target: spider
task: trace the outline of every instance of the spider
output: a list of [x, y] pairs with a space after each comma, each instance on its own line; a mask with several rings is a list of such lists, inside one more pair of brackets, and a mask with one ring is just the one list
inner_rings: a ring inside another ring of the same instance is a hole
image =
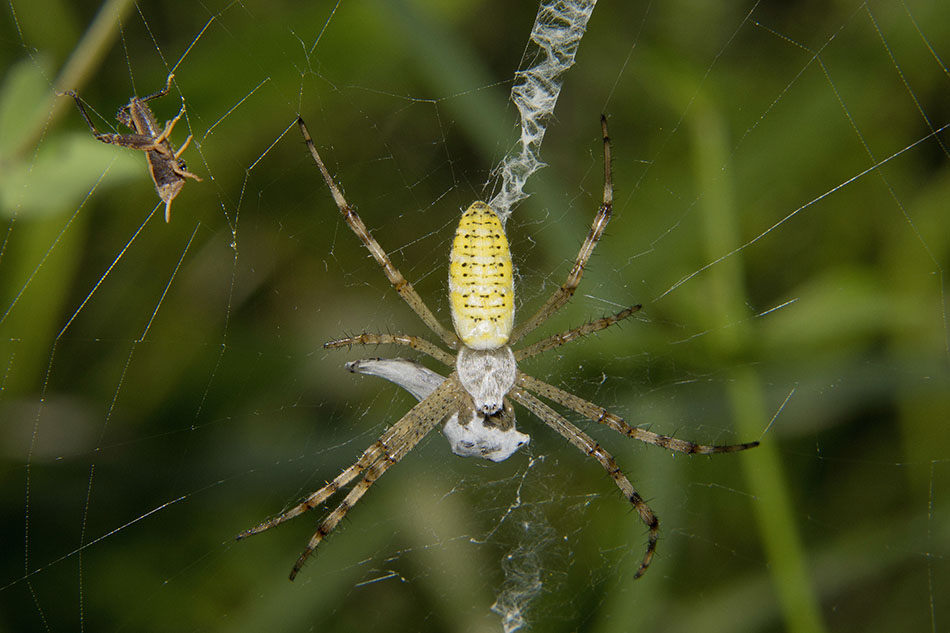
[[339, 504], [323, 520], [289, 573], [292, 581], [310, 555], [379, 478], [440, 423], [454, 453], [502, 462], [528, 441], [528, 436], [516, 431], [512, 401], [523, 406], [577, 448], [600, 463], [648, 528], [648, 542], [635, 577], [643, 576], [655, 554], [659, 520], [604, 448], [544, 401], [541, 397], [633, 439], [687, 454], [729, 453], [754, 448], [758, 442], [729, 445], [702, 445], [634, 427], [602, 407], [520, 371], [516, 363], [623, 321], [641, 308], [638, 304], [515, 350], [511, 348], [568, 303], [579, 284], [588, 261], [612, 214], [611, 148], [605, 117], [601, 116], [605, 185], [602, 202], [566, 280], [529, 319], [514, 327], [514, 292], [511, 257], [504, 229], [496, 213], [485, 202], [475, 202], [462, 214], [450, 253], [449, 294], [454, 333], [443, 326], [383, 250], [330, 175], [302, 118], [296, 123], [345, 221], [378, 263], [398, 294], [453, 354], [427, 340], [414, 335], [365, 333], [327, 342], [325, 348], [388, 344], [410, 347], [443, 363], [453, 371], [445, 378], [410, 361], [396, 359], [359, 361], [346, 365], [352, 371], [380, 375], [410, 390], [420, 401], [367, 448], [355, 463], [294, 507], [238, 535], [238, 539], [261, 533], [320, 505], [359, 477]]
[[119, 109], [116, 115], [117, 120], [130, 129], [134, 130], [134, 134], [99, 133], [75, 91], [69, 90], [58, 94], [73, 97], [81, 114], [97, 140], [106, 143], [146, 152], [150, 174], [160, 198], [165, 204], [165, 221], [169, 223], [171, 204], [183, 187], [186, 179], [190, 178], [200, 182], [201, 178], [189, 171], [181, 156], [192, 140], [190, 134], [180, 149], [176, 151], [169, 138], [174, 127], [184, 114], [184, 105], [173, 119], [160, 128], [154, 114], [145, 103], [168, 94], [175, 74], [169, 74], [164, 89], [144, 97], [133, 96], [128, 104]]

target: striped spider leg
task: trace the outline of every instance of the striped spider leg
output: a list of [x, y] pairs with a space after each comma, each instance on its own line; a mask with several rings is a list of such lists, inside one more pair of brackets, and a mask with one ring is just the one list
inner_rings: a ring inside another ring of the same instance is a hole
[[436, 359], [452, 370], [447, 379], [413, 361], [402, 359], [366, 359], [346, 364], [350, 371], [381, 377], [405, 388], [420, 401], [335, 479], [286, 512], [242, 533], [238, 538], [260, 533], [317, 507], [358, 478], [343, 500], [320, 524], [290, 575], [293, 580], [306, 559], [384, 472], [405, 456], [427, 433], [440, 424], [454, 454], [500, 461], [507, 459], [530, 440], [516, 429], [512, 400], [521, 405], [605, 469], [649, 530], [647, 548], [635, 576], [640, 578], [653, 560], [658, 536], [658, 519], [607, 451], [540, 397], [633, 439], [688, 454], [711, 454], [741, 451], [756, 446], [758, 442], [718, 446], [697, 444], [629, 426], [622, 418], [571, 393], [520, 372], [516, 363], [609, 327], [634, 315], [640, 308], [639, 304], [514, 350], [510, 347], [538, 327], [565, 305], [579, 286], [584, 270], [612, 215], [611, 153], [605, 117], [601, 118], [605, 170], [603, 200], [566, 280], [528, 320], [514, 327], [514, 289], [511, 256], [504, 228], [496, 212], [484, 202], [474, 202], [461, 216], [450, 253], [449, 297], [454, 333], [443, 326], [394, 264], [344, 197], [326, 168], [303, 121], [298, 119], [299, 128], [344, 220], [376, 260], [398, 294], [452, 353], [425, 339], [414, 335], [365, 333], [326, 342], [325, 348], [390, 345], [407, 347]]
[[576, 447], [599, 462], [633, 506], [649, 531], [647, 550], [634, 577], [638, 578], [643, 575], [653, 558], [658, 537], [659, 523], [655, 514], [633, 487], [609, 453], [582, 431], [533, 395], [532, 392], [586, 417], [630, 438], [671, 450], [688, 454], [713, 454], [739, 452], [758, 446], [759, 441], [730, 445], [703, 445], [655, 433], [628, 425], [624, 420], [601, 407], [577, 396], [519, 371], [516, 384], [521, 389], [513, 392], [512, 397], [539, 417]]
[[270, 529], [320, 505], [357, 477], [361, 478], [334, 510], [320, 523], [304, 551], [298, 558], [289, 575], [290, 580], [294, 580], [304, 563], [323, 540], [338, 524], [350, 509], [388, 469], [397, 463], [433, 428], [442, 421], [456, 403], [458, 392], [458, 382], [453, 375], [444, 381], [397, 422], [387, 429], [374, 444], [365, 450], [358, 460], [325, 486], [311, 494], [302, 502], [278, 516], [267, 521], [238, 535], [239, 540]]
[[612, 216], [613, 199], [611, 146], [608, 133], [606, 117], [601, 115], [604, 162], [604, 182], [603, 199], [586, 238], [582, 244], [566, 280], [551, 296], [533, 316], [515, 328], [511, 336], [511, 345], [515, 344], [552, 316], [570, 300], [579, 285], [588, 261]]
[[357, 213], [348, 203], [327, 169], [302, 118], [298, 117], [297, 121], [302, 135], [346, 223], [357, 236], [382, 268], [388, 279], [398, 294], [434, 333], [447, 345], [454, 349], [459, 341], [456, 335], [444, 328], [413, 287], [393, 264], [389, 257], [372, 235]]
[[145, 97], [132, 96], [128, 104], [118, 110], [116, 117], [119, 122], [135, 132], [131, 134], [100, 133], [87, 113], [81, 100], [75, 91], [68, 90], [58, 94], [73, 98], [81, 115], [98, 141], [145, 152], [151, 177], [160, 198], [165, 204], [165, 221], [169, 223], [171, 205], [189, 178], [201, 182], [201, 178], [188, 170], [181, 156], [189, 145], [193, 137], [189, 135], [180, 149], [176, 151], [169, 138], [175, 126], [185, 113], [184, 103], [178, 114], [161, 128], [146, 102], [168, 95], [174, 75], [169, 74], [164, 88]]

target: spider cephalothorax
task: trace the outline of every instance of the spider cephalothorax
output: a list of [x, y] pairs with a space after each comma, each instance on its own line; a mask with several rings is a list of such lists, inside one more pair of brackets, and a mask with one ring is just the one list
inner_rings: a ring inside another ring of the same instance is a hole
[[758, 442], [730, 445], [701, 445], [630, 426], [623, 419], [571, 393], [520, 372], [516, 363], [610, 326], [636, 313], [638, 305], [517, 349], [512, 347], [560, 309], [573, 295], [580, 282], [584, 269], [612, 214], [612, 187], [610, 169], [610, 147], [606, 119], [602, 117], [605, 176], [603, 201], [565, 283], [526, 321], [514, 328], [514, 293], [511, 257], [502, 222], [488, 204], [476, 201], [463, 213], [453, 243], [449, 267], [449, 291], [454, 333], [444, 327], [394, 265], [345, 198], [326, 168], [303, 121], [298, 119], [301, 132], [343, 217], [383, 269], [392, 286], [444, 345], [457, 352], [454, 356], [437, 345], [416, 336], [366, 333], [325, 343], [325, 348], [386, 344], [404, 345], [435, 358], [452, 370], [446, 378], [410, 361], [377, 359], [347, 364], [352, 371], [377, 375], [398, 383], [421, 401], [393, 425], [350, 466], [335, 479], [286, 512], [242, 533], [239, 538], [262, 532], [318, 506], [356, 478], [362, 477], [321, 523], [290, 573], [292, 580], [308, 557], [379, 477], [402, 458], [431, 430], [441, 424], [454, 453], [502, 462], [528, 441], [528, 436], [516, 430], [512, 401], [523, 406], [577, 448], [600, 463], [649, 529], [648, 545], [635, 576], [643, 575], [653, 558], [658, 534], [658, 520], [607, 451], [538, 396], [632, 438], [679, 452], [711, 454], [741, 451], [756, 446]]

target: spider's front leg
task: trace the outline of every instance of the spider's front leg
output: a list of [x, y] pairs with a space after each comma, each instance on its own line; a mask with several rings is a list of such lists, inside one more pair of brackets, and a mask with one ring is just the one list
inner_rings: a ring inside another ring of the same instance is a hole
[[602, 201], [586, 238], [579, 250], [571, 270], [566, 280], [549, 298], [535, 314], [514, 329], [509, 344], [513, 345], [539, 326], [565, 305], [574, 294], [580, 282], [587, 264], [605, 229], [612, 216], [613, 208], [613, 191], [611, 169], [611, 143], [608, 133], [606, 117], [601, 115], [604, 163], [604, 188]]
[[356, 211], [346, 200], [340, 188], [333, 179], [321, 157], [303, 119], [298, 116], [297, 123], [306, 144], [345, 222], [367, 249], [382, 269], [393, 288], [406, 303], [439, 338], [448, 346], [453, 349], [458, 346], [459, 340], [455, 333], [447, 329], [441, 324], [410, 283], [395, 266], [386, 252], [376, 240]]
[[393, 425], [371, 446], [364, 451], [359, 460], [321, 489], [311, 494], [306, 500], [282, 514], [238, 535], [238, 540], [260, 533], [287, 521], [321, 504], [347, 484], [358, 476], [363, 475], [341, 502], [320, 524], [290, 573], [290, 580], [294, 579], [304, 563], [318, 546], [380, 477], [414, 448], [416, 444], [457, 406], [460, 387], [454, 372], [447, 378], [427, 397], [413, 407], [406, 415]]
[[[394, 451], [399, 451], [403, 446], [409, 430], [413, 427], [419, 414], [416, 410], [421, 407], [421, 402], [388, 430], [375, 442], [364, 451], [356, 462], [347, 468], [325, 486], [310, 494], [305, 500], [279, 515], [241, 533], [237, 536], [238, 540], [266, 531], [290, 520], [320, 505], [380, 460], [392, 460]], [[431, 406], [431, 402], [426, 406]]]

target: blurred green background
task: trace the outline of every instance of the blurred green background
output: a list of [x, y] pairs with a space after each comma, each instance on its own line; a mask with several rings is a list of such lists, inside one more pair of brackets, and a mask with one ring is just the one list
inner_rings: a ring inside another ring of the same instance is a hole
[[[582, 423], [610, 451], [662, 520], [658, 556], [643, 580], [631, 579], [645, 547], [645, 530], [601, 469], [521, 410], [518, 426], [533, 436], [529, 449], [500, 464], [455, 458], [435, 433], [377, 484], [292, 583], [285, 579], [321, 512], [238, 544], [232, 536], [287, 507], [344, 468], [412, 403], [396, 387], [343, 371], [344, 361], [406, 350], [322, 351], [321, 343], [347, 332], [424, 332], [340, 218], [292, 122], [304, 115], [331, 170], [392, 258], [446, 323], [445, 260], [459, 209], [491, 193], [491, 173], [519, 132], [508, 96], [537, 9], [533, 3], [447, 1], [111, 3], [94, 30], [97, 3], [10, 0], [0, 19], [0, 440], [3, 556], [0, 560], [0, 630], [495, 631], [522, 623], [536, 631], [939, 631], [948, 628], [950, 399], [946, 270], [950, 262], [948, 134], [933, 132], [950, 122], [950, 4], [938, 2], [600, 2], [541, 150], [546, 163], [507, 226], [518, 270], [519, 312], [530, 313], [564, 279], [602, 194], [599, 114], [607, 114], [614, 144], [615, 216], [572, 304], [543, 328], [548, 333], [642, 302], [638, 318], [526, 364], [525, 370], [610, 407], [632, 423], [700, 442], [763, 441], [754, 452], [710, 458], [675, 457]], [[161, 121], [188, 107], [172, 139], [195, 135], [185, 160], [205, 181], [187, 183], [165, 225], [142, 155], [96, 142], [61, 88], [76, 88], [102, 131], [112, 131], [117, 107], [161, 87], [174, 68], [173, 94], [152, 104]]]

